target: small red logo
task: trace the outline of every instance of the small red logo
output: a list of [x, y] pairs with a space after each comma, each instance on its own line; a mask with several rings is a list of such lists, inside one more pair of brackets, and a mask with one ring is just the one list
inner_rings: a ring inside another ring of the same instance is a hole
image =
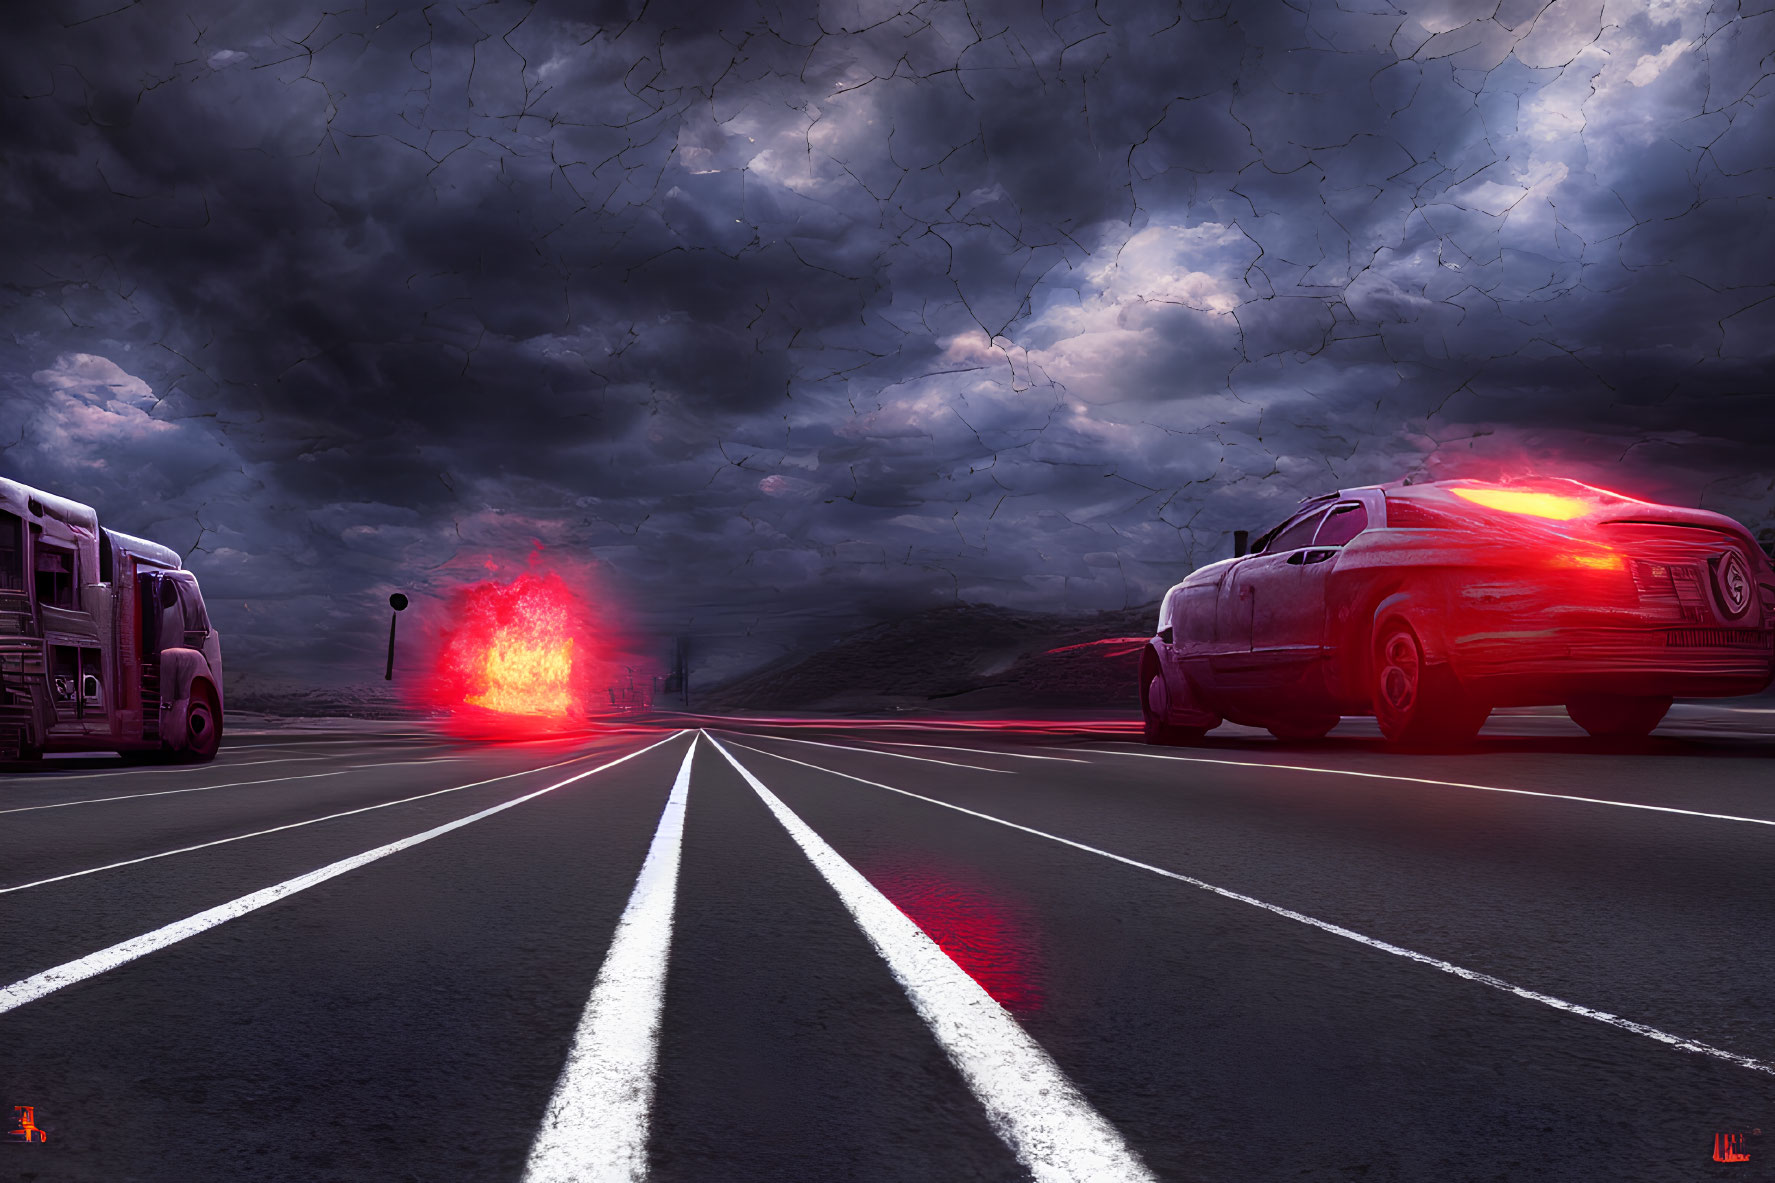
[[1743, 1149], [1744, 1135], [1739, 1133], [1716, 1133], [1714, 1137], [1712, 1160], [1718, 1162], [1747, 1162], [1751, 1158]]
[[47, 1134], [34, 1123], [34, 1106], [13, 1106], [16, 1127], [5, 1134], [5, 1140], [13, 1142], [35, 1142], [42, 1143], [47, 1141]]

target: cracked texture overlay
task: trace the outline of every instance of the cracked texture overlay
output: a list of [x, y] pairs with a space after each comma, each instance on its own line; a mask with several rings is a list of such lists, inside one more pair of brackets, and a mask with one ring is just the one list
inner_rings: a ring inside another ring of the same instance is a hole
[[1302, 496], [1401, 476], [1545, 473], [1728, 513], [1775, 539], [1775, 402], [1768, 389], [1775, 311], [1775, 0], [1028, 2], [308, 4], [83, 1], [9, 6], [1, 22], [0, 471], [98, 505], [108, 524], [174, 544], [203, 581], [234, 670], [251, 677], [378, 678], [389, 591], [427, 595], [540, 546], [594, 561], [599, 586], [644, 630], [698, 635], [705, 677], [735, 673], [838, 631], [914, 608], [961, 602], [1076, 613], [1148, 603], [1194, 565], [1230, 554], [1230, 530], [1268, 528]]

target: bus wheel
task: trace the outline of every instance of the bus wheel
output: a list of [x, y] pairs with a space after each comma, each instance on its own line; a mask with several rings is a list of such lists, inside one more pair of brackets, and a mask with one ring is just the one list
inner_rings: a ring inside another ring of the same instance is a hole
[[216, 706], [214, 694], [207, 686], [193, 686], [187, 710], [185, 758], [192, 762], [207, 762], [214, 759], [219, 749], [222, 727], [220, 712]]

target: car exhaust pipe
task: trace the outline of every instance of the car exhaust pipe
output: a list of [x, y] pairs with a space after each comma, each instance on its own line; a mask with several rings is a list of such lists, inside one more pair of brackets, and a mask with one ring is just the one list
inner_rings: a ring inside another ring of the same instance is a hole
[[1249, 538], [1249, 530], [1233, 530], [1234, 557], [1241, 557], [1247, 553]]

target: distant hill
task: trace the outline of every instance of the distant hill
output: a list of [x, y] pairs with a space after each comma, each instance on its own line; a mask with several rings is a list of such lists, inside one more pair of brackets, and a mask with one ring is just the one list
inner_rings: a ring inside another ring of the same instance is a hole
[[932, 610], [849, 634], [820, 651], [745, 675], [692, 697], [692, 709], [712, 712], [794, 710], [864, 712], [957, 710], [972, 711], [1054, 708], [1138, 709], [1136, 680], [1139, 644], [1153, 632], [1157, 603], [1085, 617], [1039, 614], [981, 605], [965, 605]]
[[227, 679], [225, 686], [225, 710], [232, 712], [297, 717], [344, 717], [380, 720], [397, 720], [421, 717], [426, 714], [405, 701], [399, 688], [387, 682], [379, 682], [318, 687], [298, 683], [273, 681], [240, 674]]

